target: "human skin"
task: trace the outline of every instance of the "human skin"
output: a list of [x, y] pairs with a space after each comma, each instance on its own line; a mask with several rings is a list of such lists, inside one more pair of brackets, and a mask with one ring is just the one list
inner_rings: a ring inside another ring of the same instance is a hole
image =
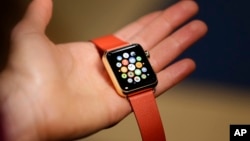
[[[52, 13], [52, 0], [33, 0], [29, 6], [23, 18], [12, 31], [11, 42], [11, 49], [6, 67], [0, 74], [0, 84], [1, 124], [4, 132], [2, 134], [3, 140], [9, 141], [46, 140], [70, 140], [85, 137], [116, 124], [124, 118], [131, 112], [131, 107], [127, 99], [119, 96], [114, 89], [112, 84], [106, 72], [97, 49], [91, 42], [78, 42], [59, 44], [54, 44], [45, 34], [46, 27], [50, 20]], [[175, 85], [186, 77], [195, 69], [195, 65], [194, 61], [188, 58], [172, 63], [180, 54], [207, 33], [207, 27], [201, 20], [193, 20], [183, 25], [182, 24], [186, 22], [198, 12], [198, 6], [193, 0], [183, 0], [164, 10], [151, 13], [126, 26], [113, 34], [124, 41], [139, 43], [151, 53], [150, 62], [158, 77], [158, 83], [155, 93], [156, 97]]]

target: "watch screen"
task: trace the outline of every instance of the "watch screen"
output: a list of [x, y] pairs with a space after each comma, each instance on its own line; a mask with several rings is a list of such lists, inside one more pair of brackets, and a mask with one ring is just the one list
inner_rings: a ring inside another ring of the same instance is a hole
[[133, 44], [126, 47], [115, 50], [108, 52], [106, 56], [109, 63], [113, 72], [114, 73], [119, 84], [121, 88], [125, 94], [139, 90], [143, 88], [155, 87], [157, 83], [157, 79], [155, 74], [152, 68], [142, 47], [138, 44]]

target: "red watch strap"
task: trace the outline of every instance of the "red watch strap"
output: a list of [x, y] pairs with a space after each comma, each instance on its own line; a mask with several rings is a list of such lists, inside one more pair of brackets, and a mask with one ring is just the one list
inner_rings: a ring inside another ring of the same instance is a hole
[[[143, 92], [139, 94], [128, 96], [128, 98], [131, 104], [132, 108], [137, 120], [143, 141], [165, 141], [165, 135], [164, 130], [160, 116], [155, 99], [154, 95], [153, 90], [149, 90]], [[96, 38], [91, 40], [97, 47], [103, 51], [109, 50], [124, 45], [129, 43], [123, 41], [119, 39], [113, 35], [103, 36], [105, 37]]]
[[100, 49], [103, 51], [104, 51], [115, 48], [116, 47], [126, 44], [128, 44], [128, 43], [121, 40], [113, 35], [108, 35], [106, 36], [105, 36], [93, 39], [90, 41], [92, 42]]
[[165, 141], [165, 135], [164, 130], [160, 116], [155, 99], [154, 95], [153, 90], [149, 90], [140, 94], [129, 96], [128, 97], [132, 106], [134, 113], [136, 117], [139, 128], [141, 133], [142, 139], [144, 141]]

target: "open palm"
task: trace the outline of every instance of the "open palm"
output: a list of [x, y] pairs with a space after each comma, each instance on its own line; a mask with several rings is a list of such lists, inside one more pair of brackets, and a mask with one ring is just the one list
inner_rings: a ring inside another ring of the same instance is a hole
[[[17, 138], [27, 140], [49, 140], [70, 139], [82, 137], [96, 132], [102, 129], [110, 127], [118, 122], [131, 112], [131, 109], [127, 99], [120, 97], [115, 91], [101, 61], [100, 55], [94, 45], [89, 42], [83, 42], [69, 43], [56, 45], [50, 41], [44, 33], [51, 16], [52, 6], [51, 0], [34, 0], [29, 7], [24, 18], [16, 27], [13, 31], [12, 38], [12, 44], [9, 62], [5, 70], [1, 74], [0, 89], [1, 87], [1, 100], [7, 129], [6, 136], [13, 140]], [[156, 89], [156, 97], [183, 79], [194, 70], [195, 66], [194, 62], [190, 59], [185, 59], [168, 66], [173, 60], [187, 48], [205, 34], [207, 29], [203, 22], [196, 20], [192, 21], [176, 30], [181, 25], [197, 13], [198, 8], [194, 1], [181, 1], [171, 7], [163, 11], [158, 11], [145, 16], [114, 33], [114, 35], [128, 42], [135, 43], [140, 43], [151, 55], [150, 61], [157, 75], [159, 83]]]

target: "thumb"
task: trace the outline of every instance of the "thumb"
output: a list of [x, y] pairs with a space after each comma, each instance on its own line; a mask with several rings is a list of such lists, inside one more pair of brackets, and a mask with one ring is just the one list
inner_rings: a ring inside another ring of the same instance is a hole
[[47, 26], [51, 18], [52, 14], [52, 6], [53, 8], [52, 0], [33, 0], [28, 7], [28, 8], [23, 18], [17, 25], [13, 30], [13, 35], [21, 35], [29, 33], [44, 33]]

